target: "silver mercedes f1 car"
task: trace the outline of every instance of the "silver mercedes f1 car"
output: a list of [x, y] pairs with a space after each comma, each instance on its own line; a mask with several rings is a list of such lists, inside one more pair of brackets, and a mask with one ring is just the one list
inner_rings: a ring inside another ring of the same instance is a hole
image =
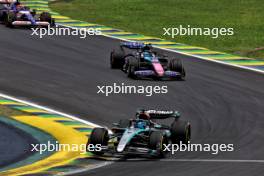
[[[190, 140], [191, 136], [191, 126], [189, 122], [184, 121], [180, 120], [180, 114], [178, 111], [174, 111], [146, 110], [142, 109], [137, 111], [135, 118], [131, 119], [122, 119], [117, 123], [113, 123], [113, 127], [109, 130], [105, 128], [94, 128], [92, 132], [88, 141], [87, 145], [101, 145], [102, 150], [98, 151], [93, 151], [94, 154], [99, 155], [109, 154], [112, 155], [136, 155], [138, 156], [160, 158], [165, 156], [164, 144], [174, 143], [183, 143], [187, 144]], [[169, 118], [173, 118], [173, 122], [169, 125], [160, 124], [155, 122], [158, 119], [167, 119]]]

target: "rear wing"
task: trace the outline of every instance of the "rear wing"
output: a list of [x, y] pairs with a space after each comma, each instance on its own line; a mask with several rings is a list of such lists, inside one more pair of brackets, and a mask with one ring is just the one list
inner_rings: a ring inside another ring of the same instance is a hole
[[178, 119], [180, 117], [180, 113], [178, 111], [168, 110], [140, 110], [136, 113], [144, 112], [149, 114], [151, 119], [162, 119], [173, 118]]
[[130, 49], [140, 49], [144, 47], [146, 45], [144, 43], [136, 42], [122, 42], [120, 45], [120, 47], [124, 47]]
[[13, 3], [18, 1], [16, 0], [0, 0], [0, 4], [12, 4]]

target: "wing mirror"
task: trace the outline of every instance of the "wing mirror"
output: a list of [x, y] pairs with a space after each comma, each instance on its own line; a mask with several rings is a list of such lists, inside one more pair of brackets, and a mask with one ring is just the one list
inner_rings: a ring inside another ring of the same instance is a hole
[[112, 123], [113, 126], [119, 126], [119, 123]]

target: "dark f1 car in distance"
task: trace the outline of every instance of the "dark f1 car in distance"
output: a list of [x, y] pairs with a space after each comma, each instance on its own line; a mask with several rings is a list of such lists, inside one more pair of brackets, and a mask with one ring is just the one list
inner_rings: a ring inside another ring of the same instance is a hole
[[32, 27], [36, 26], [37, 27], [43, 27], [54, 26], [55, 24], [55, 20], [50, 16], [52, 15], [48, 12], [43, 12], [39, 14], [36, 13], [36, 10], [30, 10], [30, 8], [22, 5], [18, 0], [0, 0], [0, 21], [4, 23], [7, 27], [26, 26]]
[[165, 55], [163, 55], [152, 50], [152, 45], [148, 44], [133, 42], [124, 42], [126, 43], [121, 43], [119, 48], [112, 51], [110, 57], [110, 64], [112, 69], [120, 69], [126, 73], [128, 77], [133, 78], [148, 78], [159, 79], [166, 78], [179, 80], [183, 80], [186, 74], [182, 63], [180, 59], [174, 58], [170, 59]]
[[[94, 145], [102, 145], [102, 151], [94, 151], [93, 153], [97, 155], [109, 154], [114, 155], [133, 155], [147, 157], [155, 157], [159, 158], [165, 156], [164, 148], [163, 144], [167, 144], [171, 143], [175, 144], [182, 143], [186, 144], [190, 141], [191, 135], [191, 127], [189, 122], [183, 121], [179, 119], [180, 115], [178, 111], [168, 111], [146, 110], [141, 109], [136, 114], [136, 118], [130, 119], [123, 119], [118, 122], [120, 123], [114, 123], [110, 134], [106, 128], [94, 128], [92, 132], [88, 141], [87, 146], [91, 144]], [[167, 119], [169, 118], [174, 118], [173, 122], [169, 125], [160, 124], [153, 121], [160, 119]]]

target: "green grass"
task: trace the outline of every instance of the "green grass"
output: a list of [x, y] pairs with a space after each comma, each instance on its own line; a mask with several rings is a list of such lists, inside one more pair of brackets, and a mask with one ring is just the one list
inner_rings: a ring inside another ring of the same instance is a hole
[[[81, 20], [104, 25], [132, 32], [153, 36], [191, 45], [205, 47], [214, 50], [238, 54], [251, 57], [264, 58], [264, 52], [260, 51], [255, 52], [255, 48], [259, 48], [264, 47], [264, 20], [264, 3], [259, 0], [172, 0], [88, 0], [60, 0], [50, 4], [52, 9], [60, 14]], [[173, 39], [167, 36], [163, 36], [163, 27], [178, 27], [179, 25], [197, 27], [207, 27], [211, 28], [218, 27], [234, 28], [235, 36], [221, 36], [217, 39], [213, 39], [209, 36], [187, 36], [177, 37]]]

